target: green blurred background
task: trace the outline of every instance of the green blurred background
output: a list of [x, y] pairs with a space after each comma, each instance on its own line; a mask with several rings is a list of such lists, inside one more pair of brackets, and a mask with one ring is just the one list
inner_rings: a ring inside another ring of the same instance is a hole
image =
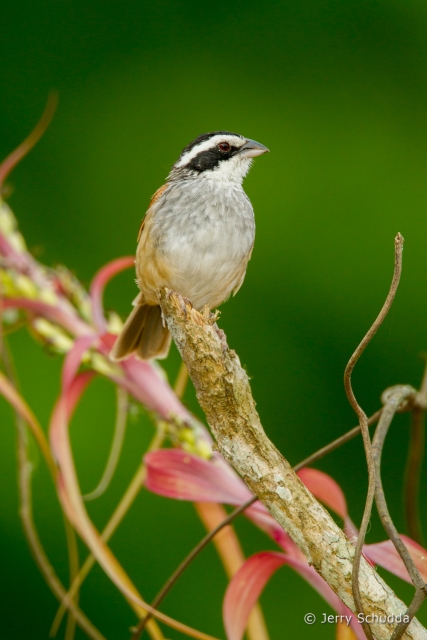
[[[383, 304], [393, 270], [393, 238], [399, 230], [405, 237], [403, 280], [391, 313], [355, 371], [355, 392], [368, 414], [378, 408], [381, 390], [396, 383], [419, 384], [424, 366], [419, 354], [427, 349], [427, 6], [416, 0], [327, 0], [172, 2], [77, 0], [66, 2], [18, 0], [2, 5], [1, 51], [0, 152], [4, 157], [27, 135], [42, 112], [49, 89], [59, 89], [59, 109], [46, 135], [8, 181], [14, 191], [9, 200], [31, 249], [47, 264], [65, 263], [85, 284], [106, 260], [133, 253], [139, 223], [152, 193], [160, 186], [181, 149], [199, 133], [219, 129], [238, 131], [267, 145], [272, 153], [258, 160], [244, 184], [257, 214], [257, 239], [244, 286], [236, 297], [223, 307], [220, 323], [252, 378], [253, 390], [266, 431], [291, 462], [296, 462], [356, 424], [343, 392], [342, 377], [345, 363]], [[22, 534], [18, 514], [14, 429], [11, 410], [1, 401], [0, 639], [45, 639], [57, 605], [35, 567]], [[111, 546], [147, 599], [152, 598], [169, 574], [204, 533], [192, 507], [142, 492]], [[166, 600], [163, 610], [187, 623], [224, 639], [220, 608], [227, 580], [213, 549], [206, 549]], [[88, 392], [72, 426], [72, 435], [83, 492], [94, 488], [106, 462], [114, 421], [114, 392], [108, 383], [98, 380]], [[261, 598], [272, 638], [334, 638], [334, 627], [303, 624], [304, 612], [330, 612], [319, 596], [287, 568], [280, 570]], [[10, 339], [25, 395], [45, 426], [58, 389], [60, 359], [48, 356], [23, 330]], [[83, 586], [82, 607], [110, 640], [125, 638], [136, 618], [108, 580], [97, 567]], [[34, 478], [35, 512], [41, 535], [62, 580], [68, 579], [61, 515], [42, 461], [38, 461]], [[129, 424], [123, 457], [112, 485], [103, 497], [89, 507], [98, 527], [102, 527], [129, 481], [153, 431], [147, 416], [141, 415]], [[359, 438], [318, 464], [345, 489], [353, 519], [360, 522], [366, 487], [366, 469]], [[393, 517], [404, 532], [402, 482], [408, 438], [408, 418], [401, 416], [389, 435], [384, 456], [384, 481]], [[126, 315], [136, 290], [130, 270], [120, 276], [108, 290], [106, 304]], [[246, 554], [271, 547], [269, 541], [243, 519], [236, 524]], [[369, 533], [369, 542], [385, 539], [376, 515]], [[408, 602], [413, 589], [387, 576], [390, 583]], [[173, 380], [179, 361], [175, 348], [165, 366]], [[200, 415], [190, 387], [184, 400]], [[166, 630], [167, 638], [182, 638], [177, 632]], [[427, 624], [427, 608], [418, 617]]]

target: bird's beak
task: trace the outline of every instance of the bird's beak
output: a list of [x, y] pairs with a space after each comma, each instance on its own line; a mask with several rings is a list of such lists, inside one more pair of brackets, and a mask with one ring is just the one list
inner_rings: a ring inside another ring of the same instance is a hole
[[241, 148], [239, 153], [244, 157], [249, 158], [255, 157], [270, 151], [267, 147], [251, 139], [247, 139], [245, 144]]

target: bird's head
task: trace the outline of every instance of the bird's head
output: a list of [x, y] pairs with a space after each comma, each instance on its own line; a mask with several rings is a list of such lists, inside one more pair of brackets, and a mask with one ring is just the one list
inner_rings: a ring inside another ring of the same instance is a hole
[[200, 135], [183, 149], [178, 160], [174, 165], [168, 177], [168, 181], [193, 178], [210, 178], [241, 183], [249, 170], [253, 158], [269, 151], [267, 147], [259, 143], [235, 133], [224, 131], [218, 131]]

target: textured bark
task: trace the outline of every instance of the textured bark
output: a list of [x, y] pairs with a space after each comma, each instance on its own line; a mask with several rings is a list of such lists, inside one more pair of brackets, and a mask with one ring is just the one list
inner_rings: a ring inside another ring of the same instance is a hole
[[[194, 310], [186, 300], [174, 292], [164, 289], [159, 294], [159, 299], [167, 325], [186, 365], [196, 390], [198, 400], [205, 413], [220, 452], [241, 476], [249, 487], [298, 546], [312, 565], [348, 607], [354, 611], [351, 583], [352, 563], [354, 548], [326, 510], [320, 505], [294, 473], [290, 465], [264, 433], [252, 396], [248, 378], [235, 352], [227, 347], [224, 333], [216, 327], [215, 320], [208, 311], [200, 313]], [[394, 616], [405, 613], [406, 607], [368, 563], [362, 558], [360, 573], [360, 584], [365, 615]], [[427, 632], [415, 618], [403, 637], [407, 639], [427, 639]], [[388, 640], [395, 624], [371, 623], [372, 630], [377, 640]]]

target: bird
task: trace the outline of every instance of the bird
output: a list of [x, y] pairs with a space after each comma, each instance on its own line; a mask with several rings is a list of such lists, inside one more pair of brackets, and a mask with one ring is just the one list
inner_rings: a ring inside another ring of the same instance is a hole
[[110, 355], [112, 360], [120, 361], [133, 354], [141, 360], [162, 359], [168, 355], [171, 337], [163, 318], [157, 295], [159, 290], [165, 287], [179, 293], [190, 301], [197, 312], [206, 307], [214, 309], [238, 291], [243, 282], [255, 240], [255, 219], [252, 205], [241, 184], [251, 166], [253, 158], [269, 151], [267, 147], [253, 140], [229, 131], [216, 131], [200, 135], [186, 146], [173, 166], [164, 184], [154, 194], [139, 229], [135, 262], [137, 285], [140, 291], [133, 303], [133, 308], [116, 341]]

